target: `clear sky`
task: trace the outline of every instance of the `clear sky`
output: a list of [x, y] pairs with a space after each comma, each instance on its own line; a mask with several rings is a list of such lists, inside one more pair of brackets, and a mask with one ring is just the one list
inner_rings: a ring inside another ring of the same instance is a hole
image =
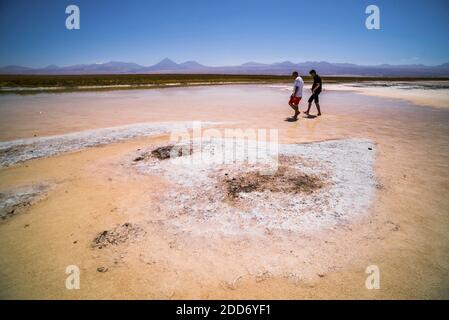
[[[421, 64], [433, 65], [449, 62], [449, 0], [287, 0], [232, 0], [228, 1], [208, 0], [68, 0], [0, 0], [0, 66], [14, 64], [33, 67], [42, 67], [50, 64], [65, 65], [114, 61], [134, 62], [145, 65], [152, 65], [166, 56], [178, 62], [194, 60], [207, 65], [233, 65], [250, 61], [265, 62], [278, 62], [288, 60], [295, 62], [312, 61], [347, 62], [361, 64]], [[65, 26], [65, 7], [71, 3], [79, 6], [81, 14], [81, 30], [67, 30]], [[366, 30], [365, 25], [365, 9], [370, 3], [380, 7], [381, 30]]]

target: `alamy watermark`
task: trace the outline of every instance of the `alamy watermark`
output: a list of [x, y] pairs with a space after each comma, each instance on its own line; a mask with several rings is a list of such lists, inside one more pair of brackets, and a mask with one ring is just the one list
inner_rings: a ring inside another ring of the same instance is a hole
[[378, 6], [374, 5], [370, 5], [366, 7], [365, 13], [370, 15], [366, 18], [365, 23], [365, 25], [368, 30], [379, 30], [380, 28], [380, 10]]
[[370, 290], [376, 289], [375, 290], [381, 289], [380, 288], [380, 270], [378, 266], [376, 265], [371, 265], [366, 268], [365, 273], [369, 274], [365, 281], [365, 287]]
[[65, 21], [65, 25], [68, 30], [79, 30], [80, 28], [80, 10], [78, 6], [73, 4], [66, 7], [65, 13], [69, 15], [66, 19]]
[[[78, 5], [71, 4], [66, 7], [65, 13], [69, 15], [66, 17], [65, 25], [68, 30], [80, 30], [80, 9]], [[368, 30], [380, 30], [380, 8], [376, 5], [371, 5], [367, 6], [364, 13], [369, 15], [365, 21], [365, 25]]]
[[246, 163], [250, 165], [260, 164], [262, 169], [261, 174], [272, 174], [278, 169], [279, 140], [278, 129], [252, 128], [225, 128], [221, 130], [214, 128], [202, 129], [201, 122], [194, 122], [191, 130], [173, 131], [170, 136], [170, 144], [174, 146], [170, 149], [170, 158], [175, 158], [179, 164], [188, 165], [213, 165]]
[[66, 289], [71, 290], [76, 289], [80, 289], [80, 271], [78, 266], [74, 265], [68, 265], [66, 268], [65, 273], [68, 274], [68, 275], [65, 281], [65, 285]]

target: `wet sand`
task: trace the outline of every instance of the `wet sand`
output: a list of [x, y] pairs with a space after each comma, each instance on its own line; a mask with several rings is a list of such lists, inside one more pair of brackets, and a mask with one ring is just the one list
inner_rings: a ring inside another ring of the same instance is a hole
[[[287, 105], [288, 92], [272, 86], [240, 85], [232, 86], [181, 88], [93, 93], [0, 97], [0, 140], [5, 141], [142, 123], [200, 120], [222, 122], [217, 128], [278, 128], [281, 144], [294, 144], [339, 139], [368, 139], [375, 144], [374, 172], [377, 185], [370, 209], [358, 218], [309, 234], [281, 231], [268, 232], [254, 236], [248, 233], [231, 236], [218, 233], [205, 236], [171, 228], [166, 222], [172, 219], [163, 202], [165, 195], [172, 190], [172, 182], [159, 174], [141, 174], [128, 165], [139, 150], [168, 143], [168, 134], [162, 134], [121, 141], [45, 158], [35, 159], [0, 170], [0, 192], [4, 193], [24, 186], [50, 184], [44, 198], [32, 203], [0, 223], [0, 297], [5, 298], [69, 298], [148, 298], [152, 299], [215, 298], [265, 298], [269, 299], [338, 298], [374, 299], [387, 298], [449, 298], [449, 197], [449, 109], [418, 105], [402, 100], [362, 95], [351, 92], [328, 91], [321, 96], [324, 116], [312, 119], [302, 118], [294, 124], [283, 120], [293, 112]], [[127, 223], [143, 231], [130, 232], [121, 243], [100, 248], [91, 245], [104, 230], [115, 230]], [[67, 291], [65, 267], [76, 264], [81, 269], [81, 289]], [[381, 274], [381, 289], [369, 290], [365, 288], [366, 267], [377, 264]]]

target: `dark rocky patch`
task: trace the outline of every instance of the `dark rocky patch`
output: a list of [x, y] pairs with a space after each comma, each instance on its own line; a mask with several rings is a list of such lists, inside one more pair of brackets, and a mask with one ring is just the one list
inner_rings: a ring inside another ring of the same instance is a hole
[[151, 155], [161, 160], [169, 159], [171, 157], [179, 157], [183, 156], [190, 155], [193, 153], [193, 147], [190, 145], [182, 145], [178, 146], [172, 145], [167, 145], [169, 146], [165, 146], [159, 147], [151, 151]]
[[268, 191], [272, 192], [293, 193], [311, 193], [323, 187], [324, 183], [320, 177], [299, 172], [291, 167], [285, 166], [280, 166], [276, 172], [272, 175], [263, 175], [258, 172], [250, 172], [241, 174], [231, 178], [225, 174], [224, 183], [228, 198], [233, 199], [237, 199], [240, 193], [261, 192]]
[[137, 157], [132, 161], [136, 162], [140, 161], [145, 160], [145, 156], [143, 155]]
[[92, 242], [92, 246], [100, 249], [112, 245], [119, 245], [138, 238], [146, 234], [144, 230], [138, 226], [130, 223], [126, 223], [117, 226], [110, 230], [105, 230], [99, 233]]
[[179, 157], [193, 154], [193, 146], [185, 144], [186, 145], [169, 145], [158, 147], [148, 152], [143, 152], [132, 161], [137, 162], [146, 160], [151, 157], [156, 158], [159, 160], [164, 160], [168, 159], [172, 157]]

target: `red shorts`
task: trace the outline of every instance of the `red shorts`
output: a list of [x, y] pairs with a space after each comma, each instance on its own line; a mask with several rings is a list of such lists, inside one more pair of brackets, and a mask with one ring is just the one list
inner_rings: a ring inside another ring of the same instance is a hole
[[300, 101], [302, 97], [297, 97], [291, 96], [289, 102], [289, 104], [298, 105], [299, 105]]

